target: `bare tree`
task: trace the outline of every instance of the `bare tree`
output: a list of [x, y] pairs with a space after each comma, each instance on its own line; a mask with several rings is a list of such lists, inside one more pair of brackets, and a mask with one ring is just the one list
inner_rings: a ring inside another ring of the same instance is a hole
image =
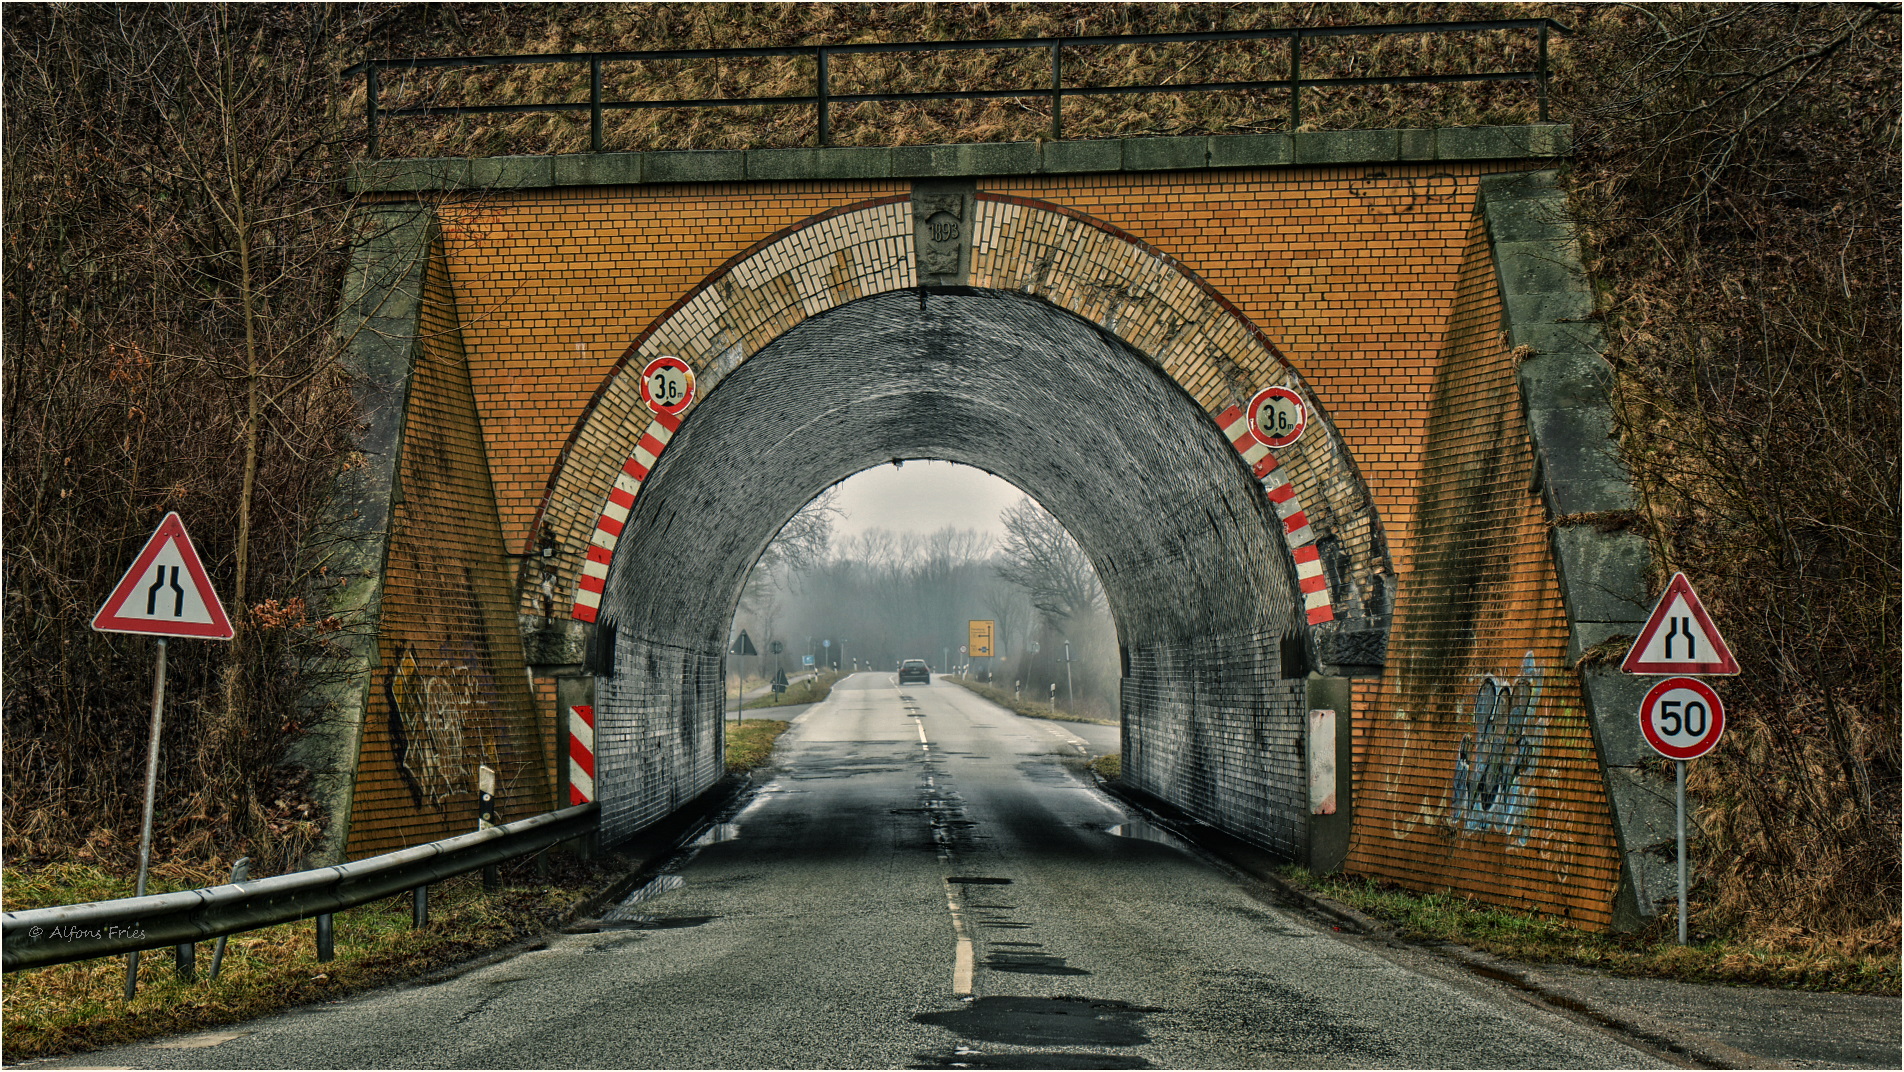
[[1028, 497], [1004, 511], [1000, 518], [1005, 530], [996, 571], [1000, 576], [1026, 593], [1032, 605], [1055, 627], [1103, 607], [1103, 592], [1093, 567], [1075, 540], [1059, 521]]
[[348, 399], [327, 333], [350, 234], [349, 199], [336, 181], [346, 151], [335, 76], [340, 45], [356, 31], [349, 8], [205, 5], [15, 5], [6, 10], [6, 530], [7, 607], [6, 734], [36, 746], [7, 750], [7, 846], [28, 856], [70, 850], [75, 822], [110, 855], [136, 815], [137, 735], [101, 734], [100, 726], [136, 723], [143, 704], [139, 643], [84, 631], [103, 578], [115, 577], [166, 509], [182, 511], [231, 608], [237, 635], [230, 645], [185, 645], [171, 655], [164, 811], [174, 822], [158, 836], [194, 840], [174, 850], [252, 851], [264, 862], [292, 858], [308, 813], [276, 763], [284, 742], [299, 733], [297, 652], [320, 642], [302, 607], [297, 550], [344, 445]]

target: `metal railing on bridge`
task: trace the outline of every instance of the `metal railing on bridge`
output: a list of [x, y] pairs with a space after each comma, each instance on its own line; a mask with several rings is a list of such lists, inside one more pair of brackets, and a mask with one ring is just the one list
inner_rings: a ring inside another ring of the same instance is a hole
[[[1064, 137], [1064, 100], [1069, 97], [1201, 93], [1223, 91], [1288, 91], [1288, 130], [1300, 129], [1305, 91], [1351, 87], [1425, 85], [1491, 82], [1528, 82], [1536, 85], [1539, 122], [1549, 122], [1549, 34], [1571, 32], [1553, 19], [1537, 18], [1408, 24], [1298, 27], [1252, 30], [960, 41], [452, 57], [422, 57], [370, 60], [344, 71], [346, 78], [361, 74], [366, 78], [366, 135], [368, 156], [378, 156], [380, 123], [391, 118], [586, 112], [590, 120], [590, 152], [605, 152], [604, 117], [609, 112], [634, 109], [811, 106], [817, 110], [817, 144], [832, 146], [832, 111], [835, 106], [874, 103], [1042, 98], [1049, 100], [1051, 140]], [[1531, 70], [1305, 78], [1302, 65], [1303, 42], [1332, 38], [1430, 34], [1470, 34], [1496, 31], [1520, 31], [1538, 34], [1537, 62]], [[1287, 77], [1261, 80], [1100, 86], [1066, 85], [1066, 51], [1097, 47], [1278, 40], [1287, 42]], [[1051, 62], [1048, 86], [924, 92], [833, 93], [831, 58], [880, 53], [925, 53], [975, 50], [1047, 51]], [[684, 99], [607, 100], [604, 96], [604, 67], [609, 64], [688, 60], [716, 61], [756, 57], [810, 58], [813, 64], [813, 93], [794, 95]], [[385, 109], [380, 103], [384, 73], [390, 71], [550, 64], [588, 66], [590, 91], [588, 102], [486, 105], [419, 105]]]

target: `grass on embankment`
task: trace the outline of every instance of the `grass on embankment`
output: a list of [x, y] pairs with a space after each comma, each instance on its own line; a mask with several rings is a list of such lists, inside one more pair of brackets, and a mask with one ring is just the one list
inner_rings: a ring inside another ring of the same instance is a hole
[[815, 703], [827, 698], [833, 685], [844, 675], [838, 671], [827, 671], [819, 676], [792, 683], [785, 693], [772, 693], [747, 701], [743, 706], [744, 710]]
[[789, 728], [790, 723], [782, 720], [760, 719], [746, 719], [735, 723], [728, 723], [726, 733], [726, 771], [731, 774], [738, 774], [766, 765], [771, 759], [778, 737]]
[[1064, 712], [1056, 709], [1050, 704], [1016, 698], [1008, 691], [986, 684], [955, 676], [945, 675], [941, 679], [956, 683], [979, 695], [989, 701], [1024, 717], [1102, 725], [1119, 725], [1116, 720], [1098, 718]]
[[[124, 1001], [125, 957], [114, 957], [7, 974], [0, 1014], [6, 1063], [234, 1024], [293, 1006], [331, 999], [446, 967], [546, 929], [571, 905], [602, 885], [606, 876], [588, 865], [558, 857], [547, 884], [537, 880], [531, 862], [504, 868], [505, 888], [488, 896], [482, 892], [480, 874], [465, 875], [430, 887], [431, 923], [413, 931], [408, 894], [336, 913], [333, 961], [317, 962], [314, 924], [307, 921], [231, 936], [218, 980], [208, 979], [215, 942], [198, 943], [196, 983], [179, 981], [172, 949], [141, 953], [137, 997]], [[6, 907], [12, 909], [130, 896], [132, 884], [92, 866], [62, 863], [30, 873], [5, 871]], [[225, 874], [172, 868], [148, 886], [153, 893], [223, 883]]]
[[[503, 867], [503, 889], [484, 895], [479, 872], [431, 886], [429, 926], [412, 931], [410, 897], [406, 894], [335, 914], [334, 960], [317, 962], [314, 923], [302, 922], [231, 936], [218, 980], [208, 979], [215, 942], [197, 946], [198, 981], [186, 984], [177, 978], [172, 949], [142, 953], [137, 998], [124, 1001], [125, 958], [115, 957], [7, 974], [0, 996], [0, 1023], [6, 1064], [235, 1024], [291, 1007], [335, 998], [445, 968], [541, 932], [560, 921], [569, 908], [615, 879], [608, 865], [555, 854], [546, 883], [538, 878], [529, 860]], [[131, 880], [93, 865], [64, 863], [28, 870], [8, 868], [3, 872], [5, 909], [14, 910], [128, 897], [134, 892]], [[745, 720], [727, 731], [726, 769], [737, 774], [767, 763], [787, 721]], [[151, 894], [193, 889], [225, 882], [224, 869], [160, 864], [147, 882]]]
[[1512, 960], [1537, 963], [1561, 963], [1608, 970], [1624, 975], [1656, 977], [1688, 982], [1760, 986], [1897, 996], [1900, 992], [1900, 966], [1897, 956], [1863, 950], [1833, 950], [1816, 941], [1781, 950], [1725, 937], [1708, 937], [1684, 947], [1677, 945], [1673, 918], [1664, 917], [1647, 931], [1627, 936], [1583, 931], [1558, 920], [1502, 909], [1448, 893], [1419, 893], [1348, 875], [1317, 876], [1297, 866], [1279, 870], [1278, 877], [1293, 886], [1348, 906], [1393, 928], [1397, 936], [1412, 942], [1451, 942]]

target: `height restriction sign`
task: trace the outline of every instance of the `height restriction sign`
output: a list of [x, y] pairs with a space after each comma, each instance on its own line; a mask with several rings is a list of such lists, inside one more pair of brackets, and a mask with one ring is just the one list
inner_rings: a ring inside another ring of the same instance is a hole
[[92, 621], [94, 630], [174, 637], [229, 640], [234, 636], [232, 627], [179, 516], [174, 512], [167, 514]]
[[1272, 448], [1287, 447], [1298, 440], [1306, 428], [1307, 421], [1306, 408], [1299, 395], [1288, 387], [1276, 386], [1261, 391], [1251, 399], [1246, 412], [1250, 430], [1258, 441]]
[[695, 390], [695, 375], [691, 366], [679, 356], [663, 355], [648, 362], [641, 375], [640, 388], [644, 403], [654, 412], [677, 415], [693, 401]]

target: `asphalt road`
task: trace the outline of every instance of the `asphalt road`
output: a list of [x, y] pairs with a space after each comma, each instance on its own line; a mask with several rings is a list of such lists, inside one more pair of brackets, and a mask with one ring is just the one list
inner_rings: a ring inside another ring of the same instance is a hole
[[830, 700], [803, 713], [784, 740], [778, 778], [688, 857], [606, 918], [595, 933], [556, 935], [549, 946], [432, 985], [395, 987], [199, 1036], [104, 1051], [51, 1064], [136, 1067], [1115, 1068], [1178, 1067], [1666, 1067], [1611, 1037], [1422, 958], [1365, 947], [1268, 906], [1230, 876], [1164, 842], [1072, 773], [1088, 748], [1063, 724], [1020, 719], [951, 684], [897, 687], [891, 674], [862, 673], [839, 684]]

